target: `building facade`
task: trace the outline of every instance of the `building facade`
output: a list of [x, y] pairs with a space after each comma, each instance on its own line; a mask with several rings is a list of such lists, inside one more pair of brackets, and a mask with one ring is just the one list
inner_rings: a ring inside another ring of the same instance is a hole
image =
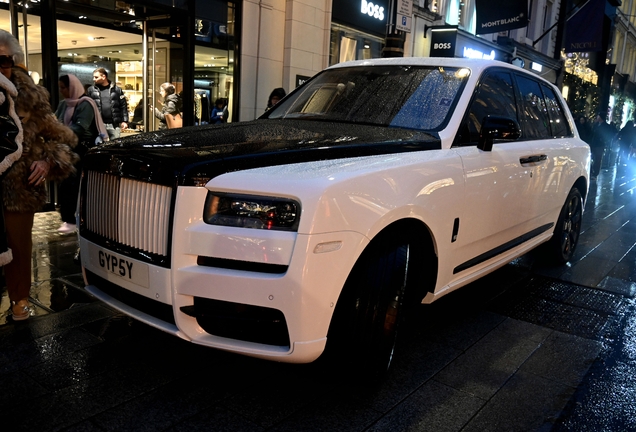
[[622, 126], [629, 120], [634, 120], [634, 112], [636, 108], [636, 0], [622, 0], [622, 4], [617, 8], [614, 20], [615, 28], [611, 48], [611, 63], [615, 64], [610, 101], [611, 112], [613, 120]]
[[[636, 56], [635, 0], [530, 0], [511, 2], [488, 0], [138, 0], [131, 2], [112, 0], [47, 0], [27, 2], [0, 0], [0, 22], [18, 36], [28, 53], [29, 68], [53, 94], [53, 103], [57, 102], [57, 77], [64, 73], [76, 73], [85, 81], [95, 67], [102, 66], [113, 72], [111, 77], [125, 89], [131, 108], [144, 99], [160, 105], [156, 90], [162, 82], [171, 81], [184, 96], [184, 106], [194, 106], [193, 111], [184, 113], [184, 124], [206, 124], [215, 101], [221, 99], [228, 105], [231, 121], [251, 120], [264, 113], [270, 91], [281, 86], [288, 92], [327, 66], [345, 61], [392, 56], [427, 56], [492, 58], [517, 65], [545, 78], [561, 87], [576, 113], [590, 115], [599, 107], [607, 106], [610, 113], [627, 98], [615, 95], [634, 92]], [[588, 3], [600, 5], [604, 39], [594, 52], [565, 50], [568, 27], [575, 28], [572, 22], [582, 16]], [[522, 12], [509, 20], [520, 24], [502, 27], [484, 19], [485, 14], [506, 7], [514, 7]], [[145, 112], [144, 130], [154, 130], [155, 120]]]

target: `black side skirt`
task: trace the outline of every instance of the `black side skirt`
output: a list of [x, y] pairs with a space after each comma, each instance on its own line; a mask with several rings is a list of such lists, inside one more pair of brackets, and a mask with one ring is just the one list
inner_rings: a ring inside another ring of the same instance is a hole
[[456, 274], [481, 263], [490, 259], [515, 247], [547, 231], [553, 227], [555, 223], [550, 223], [537, 228], [510, 241], [491, 250], [484, 253], [461, 264], [453, 270], [453, 274]]

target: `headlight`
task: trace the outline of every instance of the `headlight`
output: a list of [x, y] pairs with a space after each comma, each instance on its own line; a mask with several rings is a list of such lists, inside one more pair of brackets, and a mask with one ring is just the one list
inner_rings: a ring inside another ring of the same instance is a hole
[[250, 228], [275, 230], [296, 231], [298, 227], [300, 211], [300, 206], [298, 202], [284, 198], [266, 197], [224, 193], [208, 192], [203, 217], [205, 223], [216, 225]]

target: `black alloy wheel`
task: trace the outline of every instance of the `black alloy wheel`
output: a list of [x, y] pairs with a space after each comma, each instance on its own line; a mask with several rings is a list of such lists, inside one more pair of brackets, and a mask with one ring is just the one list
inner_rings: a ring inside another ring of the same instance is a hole
[[397, 340], [398, 330], [403, 319], [402, 312], [407, 282], [410, 246], [406, 240], [386, 235], [381, 239], [377, 239], [362, 255], [354, 267], [346, 282], [336, 308], [328, 335], [327, 350], [330, 360], [336, 360], [338, 364], [352, 367], [358, 377], [365, 379], [382, 377], [390, 367]]
[[560, 213], [554, 232], [553, 237], [547, 244], [547, 251], [551, 260], [554, 264], [561, 265], [569, 261], [572, 257], [578, 243], [581, 228], [582, 218], [582, 198], [580, 193], [577, 188], [573, 188], [570, 192]]

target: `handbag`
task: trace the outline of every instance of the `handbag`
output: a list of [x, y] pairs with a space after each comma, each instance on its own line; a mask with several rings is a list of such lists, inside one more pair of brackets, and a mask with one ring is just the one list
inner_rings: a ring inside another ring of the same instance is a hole
[[20, 130], [10, 115], [6, 114], [0, 114], [0, 159], [1, 159], [17, 151], [18, 149], [18, 145], [15, 140]]
[[167, 113], [164, 117], [165, 117], [166, 123], [168, 129], [179, 128], [183, 127], [182, 126], [182, 118], [180, 113], [175, 114], [171, 114]]

